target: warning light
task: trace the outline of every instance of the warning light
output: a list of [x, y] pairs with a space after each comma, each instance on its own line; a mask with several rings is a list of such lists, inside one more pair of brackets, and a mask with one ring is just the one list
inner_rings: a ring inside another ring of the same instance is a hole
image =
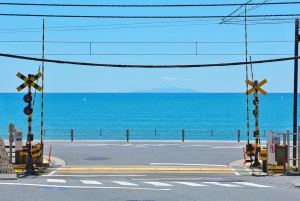
[[26, 94], [23, 98], [24, 102], [28, 103], [28, 105], [24, 108], [23, 112], [24, 110], [24, 114], [29, 115], [31, 114], [33, 110], [32, 109], [31, 104], [32, 98], [31, 93]]
[[27, 94], [23, 97], [24, 102], [29, 103], [31, 103], [32, 99], [31, 93], [30, 95], [29, 93]]

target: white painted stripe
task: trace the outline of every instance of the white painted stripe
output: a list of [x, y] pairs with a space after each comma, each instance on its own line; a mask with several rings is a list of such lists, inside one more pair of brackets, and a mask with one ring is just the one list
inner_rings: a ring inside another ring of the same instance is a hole
[[57, 172], [55, 171], [50, 172], [48, 175], [45, 176], [51, 176], [55, 173]]
[[122, 181], [111, 181], [113, 182], [121, 185], [128, 186], [138, 186], [138, 185], [133, 183]]
[[217, 185], [217, 186], [232, 187], [242, 187], [240, 186], [231, 184], [227, 184], [218, 182], [205, 182], [203, 183]]
[[62, 179], [47, 179], [47, 182], [58, 183], [66, 183], [66, 181]]
[[265, 188], [271, 188], [275, 186], [269, 186], [252, 183], [246, 182], [234, 182], [234, 183], [243, 185], [256, 187]]
[[173, 182], [176, 183], [190, 186], [196, 186], [194, 187], [199, 186], [206, 186], [206, 185], [194, 183], [188, 182]]
[[251, 175], [253, 171], [254, 170], [247, 169], [249, 168], [244, 167], [244, 168], [246, 171], [247, 172]]
[[124, 187], [107, 187], [89, 186], [68, 186], [50, 185], [34, 184], [16, 183], [0, 183], [0, 185], [5, 185], [22, 186], [28, 186], [45, 187], [61, 188], [65, 188], [88, 189], [118, 189], [135, 190], [145, 190], [162, 191], [168, 191], [172, 189], [164, 189], [146, 188], [142, 188]]
[[87, 184], [95, 185], [102, 184], [101, 182], [90, 180], [80, 180], [82, 183]]
[[40, 176], [49, 177], [118, 177], [122, 176], [126, 177], [130, 176], [131, 177], [135, 177], [148, 176], [146, 175], [42, 175]]
[[45, 176], [50, 176], [57, 172], [59, 170], [63, 167], [65, 166], [62, 166], [56, 169], [56, 170], [51, 172], [47, 175], [42, 175]]
[[244, 147], [242, 146], [237, 147], [231, 146], [219, 146], [217, 147], [212, 147], [210, 148], [219, 149], [241, 149]]
[[228, 167], [227, 165], [223, 165], [209, 164], [193, 164], [177, 163], [150, 163], [150, 165], [163, 165], [178, 166], [201, 166], [216, 167]]
[[186, 146], [179, 146], [182, 147], [199, 147], [208, 146], [212, 146], [210, 145], [188, 145]]
[[173, 186], [173, 185], [165, 183], [159, 182], [142, 182], [145, 183], [157, 186]]
[[239, 176], [241, 175], [237, 172], [236, 172], [234, 168], [231, 168], [231, 169], [234, 173], [235, 175]]

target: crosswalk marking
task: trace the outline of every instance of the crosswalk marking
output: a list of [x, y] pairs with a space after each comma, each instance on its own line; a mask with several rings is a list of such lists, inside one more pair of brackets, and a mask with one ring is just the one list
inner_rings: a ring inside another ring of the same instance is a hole
[[240, 186], [231, 184], [227, 184], [218, 182], [203, 182], [207, 184], [219, 185], [217, 186], [231, 187], [242, 187]]
[[101, 186], [102, 183], [97, 181], [89, 180], [80, 180], [82, 183], [87, 184], [96, 185], [100, 184]]
[[252, 183], [246, 182], [234, 182], [234, 183], [243, 185], [257, 187], [266, 188], [270, 188], [273, 186], [269, 186]]
[[58, 183], [66, 183], [66, 181], [62, 179], [47, 179], [47, 182]]
[[138, 185], [133, 183], [122, 181], [111, 181], [113, 182], [121, 185], [128, 186], [138, 186]]
[[[228, 183], [220, 182], [203, 182], [199, 183], [187, 182], [172, 182], [173, 184], [165, 183], [161, 182], [150, 181], [146, 182], [141, 183], [153, 185], [159, 187], [167, 187], [174, 186], [175, 184], [179, 184], [194, 187], [201, 187], [208, 186], [208, 184], [213, 185], [215, 185], [225, 187], [240, 187], [247, 186], [261, 188], [274, 188], [274, 186], [270, 186], [253, 183], [247, 182], [226, 182]], [[84, 184], [89, 185], [104, 185], [101, 182], [93, 180], [78, 180]], [[111, 181], [111, 182], [124, 186], [139, 186], [139, 184], [123, 181]], [[66, 183], [66, 180], [62, 179], [47, 179], [47, 182], [54, 183]]]
[[173, 185], [165, 183], [159, 182], [142, 182], [145, 183], [157, 186], [173, 186]]
[[173, 182], [176, 183], [190, 186], [206, 186], [206, 185], [194, 183], [188, 182]]

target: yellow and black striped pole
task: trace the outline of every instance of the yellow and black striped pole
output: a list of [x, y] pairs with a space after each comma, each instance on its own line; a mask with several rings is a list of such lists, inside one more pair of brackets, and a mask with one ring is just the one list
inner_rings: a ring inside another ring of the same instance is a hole
[[[41, 144], [43, 144], [43, 140], [44, 126], [44, 61], [42, 61], [42, 89], [41, 106]], [[44, 60], [44, 42], [45, 38], [44, 35], [45, 31], [44, 20], [43, 18], [43, 28], [42, 45], [42, 57]]]
[[[259, 147], [260, 147], [259, 142], [260, 135], [259, 134], [259, 130], [258, 117], [259, 113], [258, 106], [259, 102], [258, 97], [258, 92], [257, 88], [255, 88], [253, 104], [254, 104], [255, 107], [253, 111], [253, 114], [255, 118], [255, 129], [254, 134], [256, 147], [255, 145], [255, 157], [254, 164], [251, 166], [258, 166], [260, 164], [258, 160], [258, 154], [260, 150]], [[255, 87], [259, 86], [258, 85], [258, 81], [257, 80], [253, 82], [254, 86]]]
[[[247, 34], [247, 25], [246, 4], [245, 5], [245, 51], [246, 55], [245, 53], [246, 63], [246, 80], [248, 80], [248, 63], [247, 65], [248, 57], [248, 51]], [[250, 125], [249, 116], [249, 97], [247, 93], [246, 95], [246, 115], [247, 119], [246, 117], [247, 133], [247, 144], [249, 147], [250, 133], [250, 127], [249, 123]], [[248, 85], [246, 82], [246, 91], [248, 91]]]
[[[32, 155], [31, 151], [33, 138], [32, 129], [32, 118], [33, 112], [31, 112], [28, 116], [28, 130], [27, 141], [26, 145], [28, 150], [28, 157], [25, 169], [27, 174], [34, 174], [34, 169], [33, 164]], [[29, 83], [28, 88], [28, 93], [31, 97], [31, 86]], [[28, 79], [30, 80], [31, 77], [35, 75], [28, 74]], [[30, 102], [30, 106], [31, 108], [31, 104]]]

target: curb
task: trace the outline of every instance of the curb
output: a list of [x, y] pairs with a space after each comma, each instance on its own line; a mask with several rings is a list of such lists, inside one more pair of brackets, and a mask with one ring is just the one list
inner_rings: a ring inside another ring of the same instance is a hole
[[300, 182], [298, 183], [294, 183], [294, 186], [300, 188]]
[[15, 174], [0, 174], [0, 180], [17, 180], [17, 175]]

